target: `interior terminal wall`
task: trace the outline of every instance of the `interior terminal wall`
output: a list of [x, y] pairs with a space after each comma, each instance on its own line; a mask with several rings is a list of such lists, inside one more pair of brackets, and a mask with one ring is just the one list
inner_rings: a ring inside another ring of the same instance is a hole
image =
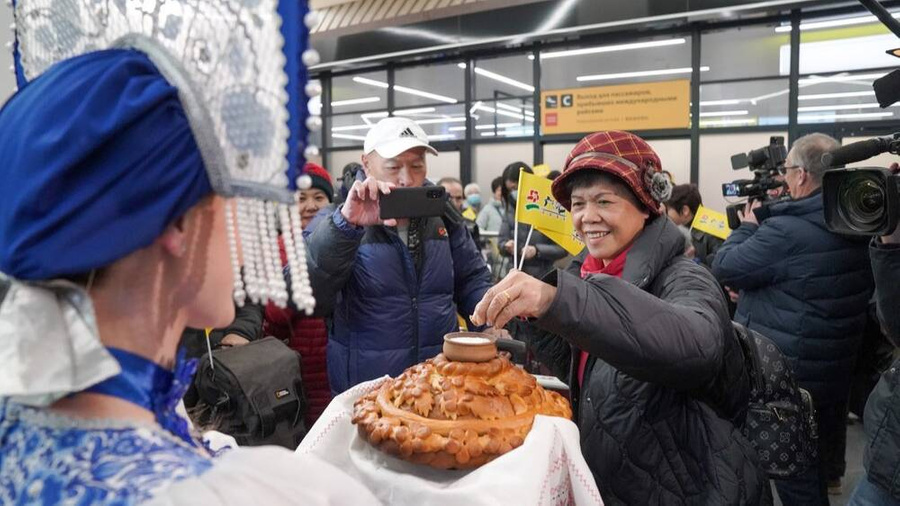
[[505, 167], [511, 163], [521, 161], [529, 165], [533, 165], [533, 146], [531, 142], [523, 142], [521, 143], [486, 144], [478, 144], [473, 147], [473, 179], [481, 188], [483, 201], [488, 201], [489, 197], [491, 182], [494, 178], [501, 176]]

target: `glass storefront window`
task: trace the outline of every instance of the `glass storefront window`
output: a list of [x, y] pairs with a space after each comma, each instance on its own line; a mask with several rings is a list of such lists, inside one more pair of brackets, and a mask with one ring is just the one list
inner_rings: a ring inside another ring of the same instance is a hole
[[[672, 36], [647, 40], [586, 47], [575, 47], [541, 52], [541, 85], [542, 91], [571, 88], [681, 79], [691, 79], [691, 42], [688, 36]], [[704, 66], [703, 73], [711, 69]]]
[[[700, 76], [702, 81], [787, 75], [779, 72], [783, 63], [781, 56], [781, 48], [790, 43], [790, 33], [775, 32], [775, 26], [751, 26], [719, 31], [705, 32], [701, 34], [701, 65], [710, 68]], [[788, 73], [790, 52], [788, 49], [787, 55]]]
[[[528, 57], [531, 53], [523, 53], [514, 55], [494, 58], [475, 60], [474, 97], [479, 100], [496, 100], [517, 97], [529, 97], [533, 95], [534, 89], [533, 62]], [[459, 64], [460, 69], [465, 69], [464, 64]]]
[[700, 128], [715, 128], [741, 126], [781, 125], [788, 123], [789, 85], [788, 79], [774, 79], [743, 82], [733, 82], [717, 84], [705, 84], [700, 86]]
[[340, 114], [358, 111], [382, 110], [387, 108], [387, 71], [380, 71], [344, 76], [339, 76], [332, 79], [332, 87], [331, 106], [333, 114]]
[[897, 115], [894, 107], [881, 109], [876, 100], [872, 85], [874, 80], [884, 75], [886, 72], [873, 72], [869, 73], [842, 73], [825, 76], [816, 76], [804, 77], [799, 80], [798, 123], [829, 123], [853, 121], [872, 121], [897, 119]]
[[530, 136], [534, 134], [535, 121], [533, 98], [527, 98], [496, 100], [480, 100], [475, 102], [469, 112], [474, 119], [475, 129], [474, 139], [479, 139], [497, 137], [517, 137]]
[[409, 117], [418, 123], [426, 133], [430, 141], [435, 142], [460, 140], [465, 138], [465, 126], [466, 118], [463, 104], [456, 105], [436, 106], [417, 109], [396, 110], [395, 115]]
[[[378, 119], [372, 115], [379, 112], [358, 114], [357, 113], [333, 115], [330, 119], [330, 146], [335, 147], [362, 146], [366, 134], [371, 127]], [[383, 116], [386, 117], [386, 111]]]
[[[897, 47], [897, 37], [870, 15], [861, 13], [847, 16], [821, 18], [804, 17], [801, 26], [800, 49], [800, 61], [799, 66], [801, 75], [820, 74], [889, 67], [897, 67], [898, 59], [885, 53], [887, 49]], [[790, 51], [789, 45], [784, 45], [781, 50], [782, 54]], [[782, 70], [786, 76], [787, 67], [783, 60]], [[786, 27], [788, 35], [790, 28]]]
[[[418, 123], [429, 136], [430, 140], [437, 141], [459, 140], [465, 138], [465, 118], [464, 105], [432, 106], [396, 109], [393, 115], [407, 117]], [[381, 119], [388, 117], [387, 110], [345, 114], [332, 116], [331, 133], [332, 146], [337, 147], [361, 146], [369, 129]]]
[[394, 103], [397, 108], [422, 106], [426, 105], [463, 103], [465, 98], [464, 84], [465, 76], [456, 63], [399, 69], [395, 72]]

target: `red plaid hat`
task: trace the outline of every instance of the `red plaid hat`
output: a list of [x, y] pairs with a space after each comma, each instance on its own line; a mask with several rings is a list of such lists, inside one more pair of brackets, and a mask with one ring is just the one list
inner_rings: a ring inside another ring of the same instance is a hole
[[583, 170], [599, 170], [613, 175], [623, 180], [650, 212], [655, 215], [660, 214], [659, 204], [667, 199], [671, 191], [672, 182], [662, 171], [662, 164], [657, 154], [643, 139], [631, 133], [622, 131], [602, 131], [588, 135], [579, 142], [568, 155], [563, 174], [554, 181], [552, 187], [553, 197], [567, 209], [571, 209], [571, 196], [567, 188], [567, 182], [573, 174]]

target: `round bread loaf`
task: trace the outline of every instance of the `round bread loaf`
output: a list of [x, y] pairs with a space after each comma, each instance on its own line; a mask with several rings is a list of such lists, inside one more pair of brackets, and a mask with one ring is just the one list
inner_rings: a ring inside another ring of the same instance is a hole
[[358, 399], [355, 404], [352, 422], [358, 425], [361, 436], [381, 450], [409, 461], [443, 469], [468, 469], [478, 467], [523, 444], [537, 414], [571, 418], [571, 406], [561, 395], [543, 389], [532, 375], [510, 363], [508, 354], [502, 353], [490, 361], [477, 363], [449, 361], [443, 354], [408, 369], [396, 378], [386, 382], [378, 389]]

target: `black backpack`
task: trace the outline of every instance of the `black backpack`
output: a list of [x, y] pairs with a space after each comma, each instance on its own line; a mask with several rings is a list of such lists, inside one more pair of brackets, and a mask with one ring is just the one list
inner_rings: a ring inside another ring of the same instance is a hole
[[307, 408], [301, 382], [299, 354], [274, 337], [267, 337], [238, 347], [218, 349], [212, 352], [212, 367], [207, 353], [201, 358], [194, 382], [199, 398], [200, 423], [232, 436], [243, 446], [276, 445], [295, 450], [306, 433], [303, 417]]
[[809, 392], [797, 386], [792, 370], [778, 347], [767, 337], [734, 322], [735, 332], [741, 345], [751, 384], [750, 400], [742, 431], [757, 451], [760, 463], [770, 478], [784, 478], [794, 476], [817, 464], [817, 441], [818, 437], [814, 406]]

